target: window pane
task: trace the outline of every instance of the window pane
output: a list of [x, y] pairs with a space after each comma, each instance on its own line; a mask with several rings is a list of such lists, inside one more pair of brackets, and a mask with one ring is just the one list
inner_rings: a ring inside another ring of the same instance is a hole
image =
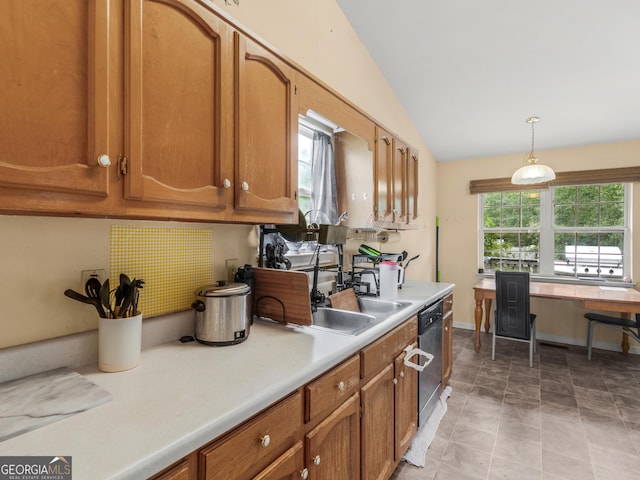
[[572, 227], [576, 225], [576, 205], [555, 205], [554, 212], [554, 222], [556, 226], [561, 227]]
[[599, 203], [593, 204], [581, 204], [577, 206], [578, 216], [577, 215], [578, 222], [578, 226], [583, 227], [594, 226], [594, 227], [599, 225]]
[[624, 203], [605, 203], [601, 204], [600, 219], [600, 226], [624, 226]]
[[528, 192], [523, 192], [522, 197], [522, 204], [525, 205], [539, 205], [540, 203], [540, 192], [538, 191], [526, 191]]
[[485, 228], [494, 228], [500, 226], [500, 216], [501, 210], [497, 208], [485, 208], [484, 211], [484, 224], [483, 222]]
[[554, 200], [556, 205], [560, 204], [575, 203], [576, 201], [576, 187], [572, 186], [565, 186], [561, 187], [556, 187], [554, 191]]
[[520, 199], [521, 195], [520, 192], [504, 192], [503, 195], [502, 200], [502, 204], [508, 206], [519, 206], [520, 204]]
[[520, 208], [510, 207], [506, 207], [502, 209], [502, 227], [520, 227]]
[[539, 227], [540, 223], [540, 210], [539, 206], [533, 206], [529, 207], [522, 207], [522, 227]]
[[484, 194], [483, 198], [485, 207], [497, 207], [501, 205], [502, 198], [502, 194], [499, 192], [495, 192], [497, 193], [490, 193]]
[[586, 186], [581, 186], [577, 187], [578, 189], [578, 197], [577, 201], [580, 203], [594, 203], [599, 201], [599, 186], [595, 185], [588, 185]]
[[606, 202], [614, 201], [617, 202], [623, 202], [624, 198], [624, 188], [623, 184], [608, 184], [606, 185], [602, 185], [600, 194], [601, 196], [601, 201]]

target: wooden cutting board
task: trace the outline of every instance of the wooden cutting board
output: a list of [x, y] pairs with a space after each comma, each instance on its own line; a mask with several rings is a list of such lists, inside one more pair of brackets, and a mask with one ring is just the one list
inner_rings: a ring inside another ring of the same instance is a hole
[[265, 317], [283, 323], [293, 323], [303, 325], [313, 325], [312, 317], [309, 284], [309, 277], [305, 272], [291, 271], [263, 268], [254, 268], [254, 291], [253, 295], [254, 313], [259, 316]]
[[328, 298], [330, 301], [333, 308], [358, 312], [360, 311], [359, 305], [353, 288], [349, 288], [329, 296]]

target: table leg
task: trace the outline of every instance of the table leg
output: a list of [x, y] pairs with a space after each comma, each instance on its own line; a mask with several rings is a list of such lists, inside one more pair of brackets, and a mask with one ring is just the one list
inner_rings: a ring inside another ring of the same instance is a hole
[[[629, 350], [629, 337], [627, 333], [623, 333], [622, 338], [621, 347], [623, 354], [627, 354]], [[621, 318], [623, 318], [629, 320], [631, 319], [631, 313], [628, 313], [625, 312], [621, 313]]]
[[476, 298], [475, 301], [476, 304], [474, 313], [475, 319], [475, 349], [476, 353], [479, 352], [481, 344], [480, 339], [480, 333], [482, 321], [482, 298]]
[[490, 314], [492, 302], [492, 298], [485, 298], [484, 304], [485, 308], [485, 330], [488, 334], [490, 330]]

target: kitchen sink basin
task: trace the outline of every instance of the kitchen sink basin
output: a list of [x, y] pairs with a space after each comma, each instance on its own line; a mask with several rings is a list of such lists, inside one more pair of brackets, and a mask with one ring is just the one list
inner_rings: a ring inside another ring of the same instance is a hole
[[396, 313], [411, 305], [411, 303], [409, 302], [393, 300], [386, 300], [377, 298], [365, 297], [359, 297], [358, 302], [361, 313], [372, 315], [379, 319], [386, 319], [387, 317]]
[[381, 320], [374, 316], [369, 314], [330, 308], [319, 307], [313, 314], [313, 326], [348, 335], [357, 335], [365, 331], [380, 322]]
[[411, 305], [409, 302], [386, 300], [374, 298], [361, 297], [357, 299], [361, 311], [359, 312], [331, 308], [319, 307], [313, 314], [313, 326], [324, 329], [328, 329], [337, 333], [341, 333], [347, 335], [357, 335], [382, 322], [392, 315]]

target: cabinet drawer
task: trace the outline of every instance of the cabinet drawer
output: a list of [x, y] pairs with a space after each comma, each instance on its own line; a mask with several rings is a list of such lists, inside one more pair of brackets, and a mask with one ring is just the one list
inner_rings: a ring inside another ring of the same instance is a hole
[[301, 432], [303, 412], [302, 393], [298, 390], [295, 394], [276, 404], [223, 439], [201, 450], [200, 459], [204, 479], [223, 479], [232, 478], [240, 480], [253, 476], [293, 445], [299, 437]]
[[332, 410], [351, 395], [359, 387], [360, 373], [360, 358], [356, 355], [346, 361], [325, 374], [305, 387], [306, 406], [305, 411], [305, 421], [308, 422], [317, 418], [321, 413]]
[[453, 301], [453, 295], [452, 293], [443, 298], [443, 317], [445, 317], [452, 311]]
[[361, 374], [362, 378], [366, 378], [380, 371], [383, 367], [392, 362], [395, 356], [407, 346], [415, 342], [417, 338], [417, 316], [413, 316], [403, 324], [399, 326], [361, 351]]

